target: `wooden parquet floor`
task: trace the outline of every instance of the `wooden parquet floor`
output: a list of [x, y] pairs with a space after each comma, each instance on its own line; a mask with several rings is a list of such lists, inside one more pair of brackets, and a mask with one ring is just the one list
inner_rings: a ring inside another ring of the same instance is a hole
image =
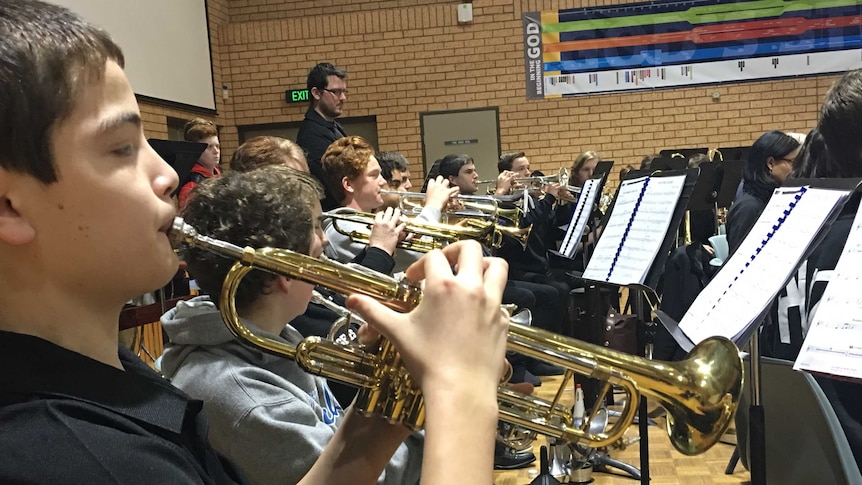
[[[703, 454], [691, 457], [683, 455], [673, 449], [664, 430], [664, 419], [659, 419], [656, 426], [649, 426], [650, 472], [652, 485], [705, 485], [722, 484], [749, 485], [750, 475], [739, 463], [733, 475], [725, 475], [724, 471], [735, 446], [720, 442]], [[495, 485], [528, 485], [539, 470], [539, 459], [529, 468], [517, 470], [495, 472]], [[613, 469], [613, 473], [593, 472], [593, 485], [634, 485], [641, 482]], [[611, 450], [610, 457], [640, 467], [639, 444], [635, 443], [622, 450]], [[535, 395], [549, 400], [558, 390], [562, 377], [542, 377], [543, 386], [536, 388]], [[547, 443], [545, 437], [539, 437], [533, 445], [534, 451], [538, 459], [540, 446]], [[569, 400], [566, 404], [571, 403], [574, 393], [570, 382], [563, 398]], [[637, 425], [633, 425], [626, 433], [626, 437], [636, 437], [638, 433]]]

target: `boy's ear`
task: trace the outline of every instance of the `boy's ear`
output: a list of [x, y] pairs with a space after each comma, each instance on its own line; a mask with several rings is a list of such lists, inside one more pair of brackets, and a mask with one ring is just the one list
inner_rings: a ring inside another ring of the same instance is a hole
[[352, 186], [351, 180], [347, 177], [346, 176], [342, 178], [342, 186], [345, 192], [348, 193], [352, 193], [354, 192], [354, 188]]
[[276, 288], [280, 291], [284, 293], [289, 293], [293, 285], [293, 279], [289, 279], [280, 275], [276, 277], [274, 284]]
[[0, 241], [4, 242], [11, 245], [22, 245], [28, 243], [35, 237], [35, 230], [28, 220], [23, 217], [15, 208], [8, 194], [9, 188], [8, 184], [9, 176], [8, 172], [0, 169]]

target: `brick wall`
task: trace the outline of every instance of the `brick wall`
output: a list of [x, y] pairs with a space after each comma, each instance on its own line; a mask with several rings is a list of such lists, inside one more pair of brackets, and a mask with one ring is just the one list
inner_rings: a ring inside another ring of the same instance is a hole
[[[217, 95], [224, 158], [228, 158], [238, 143], [236, 126], [302, 120], [306, 105], [287, 105], [282, 96], [286, 89], [304, 87], [307, 72], [316, 62], [331, 61], [348, 71], [350, 92], [344, 116], [377, 116], [380, 149], [401, 151], [416, 166], [421, 166], [420, 112], [499, 106], [502, 150], [526, 150], [536, 168], [549, 172], [568, 165], [582, 151], [594, 149], [620, 166], [638, 164], [642, 156], [666, 148], [705, 146], [710, 147], [748, 145], [766, 130], [777, 129], [805, 132], [815, 123], [817, 108], [834, 75], [770, 82], [756, 82], [550, 100], [525, 100], [521, 14], [525, 12], [620, 4], [626, 1], [474, 0], [474, 21], [467, 26], [456, 23], [456, 3], [425, 0], [397, 0], [364, 2], [360, 0], [326, 0], [311, 2], [292, 0], [209, 0], [217, 90], [223, 83], [229, 85], [231, 96], [226, 103]], [[148, 130], [159, 131], [159, 120], [169, 113], [157, 107], [144, 107]], [[721, 100], [711, 99], [717, 89]]]
[[383, 10], [441, 3], [439, 0], [384, 0], [380, 1], [358, 0], [317, 0], [312, 2], [305, 0], [231, 0], [230, 5], [230, 16], [231, 22], [241, 22], [282, 19], [301, 17], [322, 16], [338, 13], [379, 10]]

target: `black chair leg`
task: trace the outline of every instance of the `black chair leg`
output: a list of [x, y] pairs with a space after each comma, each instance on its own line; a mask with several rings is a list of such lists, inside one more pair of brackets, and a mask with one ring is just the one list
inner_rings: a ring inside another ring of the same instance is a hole
[[734, 448], [734, 450], [732, 454], [725, 470], [725, 475], [731, 475], [733, 474], [738, 463], [740, 457], [738, 448]]

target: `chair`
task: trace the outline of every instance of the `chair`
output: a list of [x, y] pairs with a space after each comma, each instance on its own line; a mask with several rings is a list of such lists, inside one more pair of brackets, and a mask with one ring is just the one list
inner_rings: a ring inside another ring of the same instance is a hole
[[186, 296], [165, 301], [164, 308], [160, 302], [142, 306], [131, 306], [123, 309], [120, 314], [119, 321], [119, 329], [124, 330], [132, 328], [136, 329], [135, 337], [130, 349], [137, 354], [141, 359], [151, 367], [157, 370], [156, 361], [163, 351], [164, 343], [160, 318], [164, 311], [174, 308], [179, 301], [191, 298], [191, 296]]
[[[843, 430], [830, 404], [820, 386], [810, 374], [792, 370], [793, 362], [763, 357], [761, 361], [762, 404], [764, 409], [766, 436], [766, 476], [769, 484], [792, 485], [801, 484], [862, 485], [862, 477]], [[750, 389], [746, 381], [736, 418], [736, 426], [738, 447], [744, 465], [748, 468], [748, 414], [750, 399]]]
[[710, 266], [721, 266], [728, 256], [729, 250], [727, 239], [725, 234], [721, 234], [719, 235], [711, 236], [708, 241], [715, 252], [715, 257], [710, 262]]

